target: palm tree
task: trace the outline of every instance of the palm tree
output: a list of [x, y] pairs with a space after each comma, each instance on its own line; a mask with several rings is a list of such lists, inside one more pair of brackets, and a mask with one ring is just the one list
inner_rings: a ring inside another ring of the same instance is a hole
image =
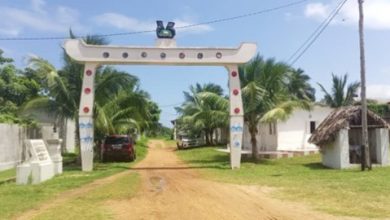
[[213, 144], [213, 134], [217, 128], [222, 128], [227, 127], [228, 123], [228, 114], [229, 102], [226, 97], [223, 97], [223, 92], [222, 88], [218, 85], [217, 85], [211, 83], [203, 85], [197, 84], [194, 86], [190, 86], [190, 92], [183, 92], [186, 100], [181, 107], [175, 109], [182, 115], [179, 119], [181, 126], [187, 128], [191, 132], [199, 132], [200, 130], [204, 131], [206, 139], [206, 144]]
[[[79, 134], [78, 130], [79, 126], [78, 116], [78, 112], [81, 93], [82, 77], [78, 77], [78, 73], [73, 74], [67, 73], [66, 75], [64, 71], [58, 71], [46, 60], [34, 56], [30, 61], [31, 66], [39, 73], [47, 86], [47, 94], [32, 100], [25, 104], [24, 111], [31, 109], [45, 109], [52, 114], [57, 119], [57, 123], [66, 119], [74, 119], [76, 123], [76, 141], [79, 141]], [[110, 67], [105, 67], [97, 70], [95, 81], [95, 102], [96, 106], [103, 106], [103, 103], [109, 102], [112, 98], [113, 95], [117, 94], [122, 90], [144, 92], [139, 90], [138, 79], [134, 76], [122, 71], [118, 71]], [[79, 143], [75, 145], [79, 148]]]
[[194, 100], [194, 96], [199, 93], [202, 92], [211, 92], [221, 96], [223, 95], [223, 90], [221, 87], [221, 86], [211, 83], [207, 83], [202, 85], [198, 83], [196, 83], [195, 86], [191, 85], [189, 90], [190, 90], [189, 92], [185, 91], [183, 92], [184, 94], [185, 102], [193, 102]]
[[325, 94], [323, 101], [324, 103], [333, 108], [337, 108], [343, 106], [348, 106], [353, 104], [354, 102], [354, 97], [357, 93], [357, 91], [360, 87], [360, 83], [358, 82], [354, 82], [349, 84], [346, 89], [348, 76], [347, 74], [340, 76], [334, 75], [332, 72], [332, 88], [331, 93], [327, 91], [322, 84], [318, 83], [321, 89]]
[[[267, 123], [275, 122], [279, 120], [286, 120], [295, 108], [310, 108], [309, 100], [305, 99], [301, 99], [289, 91], [290, 85], [289, 73], [291, 70], [289, 66], [281, 62], [277, 62], [273, 59], [264, 60], [261, 56], [258, 55], [246, 64], [239, 67], [239, 72], [242, 90], [242, 94], [244, 109], [244, 120], [250, 133], [252, 148], [252, 156], [254, 159], [258, 159], [258, 149], [256, 136], [258, 132], [257, 126], [260, 122]], [[295, 90], [300, 91], [303, 89], [298, 86]], [[299, 84], [300, 86], [306, 84]]]
[[97, 140], [101, 140], [104, 136], [112, 134], [128, 134], [132, 131], [140, 131], [143, 125], [149, 121], [151, 116], [148, 106], [150, 101], [142, 94], [134, 92], [127, 90], [121, 90], [117, 94], [113, 94], [110, 100], [102, 103], [96, 102], [95, 115], [94, 113], [95, 123], [95, 134]]
[[288, 77], [289, 81], [288, 85], [288, 89], [290, 93], [295, 95], [298, 99], [307, 99], [313, 101], [315, 101], [315, 89], [309, 84], [310, 76], [306, 75], [303, 70], [299, 68], [299, 69], [288, 72]]

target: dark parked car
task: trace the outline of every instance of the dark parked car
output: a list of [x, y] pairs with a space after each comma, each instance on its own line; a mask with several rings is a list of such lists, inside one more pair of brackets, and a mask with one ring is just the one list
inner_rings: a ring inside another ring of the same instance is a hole
[[101, 150], [101, 157], [103, 162], [110, 161], [131, 161], [135, 160], [136, 156], [135, 148], [133, 139], [128, 135], [111, 135], [106, 137], [102, 145]]

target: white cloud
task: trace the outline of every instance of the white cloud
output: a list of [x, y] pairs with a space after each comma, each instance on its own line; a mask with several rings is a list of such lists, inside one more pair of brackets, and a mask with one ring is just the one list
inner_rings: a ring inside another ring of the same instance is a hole
[[111, 26], [121, 30], [130, 31], [135, 31], [152, 30], [156, 27], [155, 26], [154, 24], [150, 22], [143, 22], [138, 20], [134, 18], [128, 17], [124, 15], [116, 13], [106, 13], [99, 15], [94, 18], [95, 22], [99, 25], [106, 26]]
[[47, 12], [44, 9], [44, 8], [46, 4], [44, 0], [31, 0], [31, 6], [33, 11], [44, 14]]
[[305, 9], [305, 16], [307, 17], [311, 17], [323, 19], [326, 18], [330, 11], [329, 8], [329, 6], [322, 3], [310, 3], [312, 4], [308, 4]]
[[[376, 100], [381, 103], [388, 102], [390, 101], [390, 85], [386, 85], [375, 84], [371, 85], [367, 85], [366, 90], [366, 95], [368, 99], [372, 99]], [[359, 98], [357, 99], [360, 99], [360, 88], [358, 92]]]
[[[94, 18], [94, 22], [98, 25], [105, 26], [111, 26], [121, 30], [128, 31], [137, 31], [154, 30], [156, 27], [155, 21], [141, 21], [135, 18], [129, 17], [121, 14], [115, 13], [106, 13], [99, 15]], [[176, 28], [177, 32], [200, 33], [209, 31], [213, 30], [211, 26], [207, 25], [199, 25], [194, 27], [179, 29], [181, 28]], [[186, 19], [178, 19], [180, 18], [172, 20], [175, 22], [175, 27], [181, 27], [190, 25], [194, 23], [190, 20]]]
[[20, 29], [15, 27], [10, 27], [6, 28], [0, 28], [0, 35], [4, 36], [8, 36], [13, 37], [18, 36], [20, 32]]
[[[377, 30], [390, 30], [390, 0], [370, 0], [364, 2], [365, 26], [367, 28]], [[357, 27], [358, 17], [358, 5], [357, 1], [347, 1], [347, 2], [340, 12], [337, 18], [333, 23], [339, 25], [352, 25]], [[311, 3], [306, 6], [304, 13], [306, 17], [318, 20], [322, 20], [326, 18], [336, 6], [338, 1], [333, 1], [327, 4], [321, 3]]]
[[82, 26], [79, 21], [79, 15], [77, 11], [73, 9], [63, 6], [59, 6], [54, 9], [49, 10], [52, 13], [48, 13], [48, 9], [45, 8], [45, 1], [41, 0], [31, 0], [31, 4], [30, 8], [26, 9], [22, 9], [13, 7], [0, 7], [0, 13], [2, 17], [0, 21], [0, 34], [8, 36], [16, 36], [22, 33], [26, 29], [49, 32], [60, 33], [66, 33], [70, 27], [71, 27], [77, 31], [85, 31], [85, 27]]

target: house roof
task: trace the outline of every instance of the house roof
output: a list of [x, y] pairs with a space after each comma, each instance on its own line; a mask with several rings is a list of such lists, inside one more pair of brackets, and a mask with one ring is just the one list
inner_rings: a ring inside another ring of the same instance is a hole
[[[350, 128], [352, 126], [361, 126], [361, 106], [350, 106], [336, 109], [326, 117], [322, 123], [318, 127], [311, 136], [308, 141], [312, 143], [320, 146], [335, 140], [336, 135], [340, 129], [346, 128]], [[385, 120], [378, 115], [368, 109], [368, 115], [367, 120], [369, 126], [374, 126], [380, 128], [389, 128], [390, 126]]]

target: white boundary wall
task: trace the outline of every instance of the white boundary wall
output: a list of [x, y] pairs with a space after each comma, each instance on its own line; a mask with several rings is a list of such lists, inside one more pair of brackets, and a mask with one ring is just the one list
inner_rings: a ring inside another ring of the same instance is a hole
[[16, 124], [2, 124], [1, 122], [0, 127], [0, 171], [12, 168], [22, 161], [24, 146], [24, 142], [23, 144], [24, 139], [39, 136], [39, 129], [29, 129]]

